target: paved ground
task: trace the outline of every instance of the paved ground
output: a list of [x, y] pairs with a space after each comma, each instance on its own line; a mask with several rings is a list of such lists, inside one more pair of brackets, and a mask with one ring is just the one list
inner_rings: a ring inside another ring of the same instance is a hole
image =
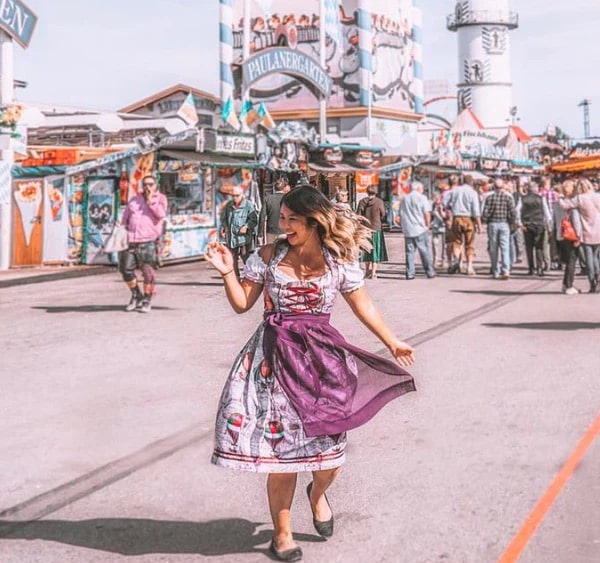
[[[271, 531], [264, 493], [264, 476], [229, 472], [209, 465], [213, 420], [220, 391], [233, 357], [261, 319], [260, 309], [238, 317], [227, 307], [220, 279], [203, 262], [163, 268], [152, 314], [122, 313], [128, 294], [115, 273], [0, 288], [0, 384], [0, 436], [0, 561], [8, 563], [39, 562], [185, 561], [263, 562]], [[456, 276], [404, 281], [400, 236], [389, 236], [392, 262], [382, 268], [380, 279], [368, 281], [368, 288], [394, 330], [417, 345], [418, 363], [413, 369], [419, 391], [390, 404], [368, 425], [351, 433], [347, 465], [329, 495], [337, 518], [335, 538], [322, 543], [314, 532], [303, 490], [309, 478], [302, 474], [295, 504], [295, 528], [307, 562], [497, 562], [597, 416], [600, 402], [599, 358], [600, 295], [563, 296], [558, 275], [532, 279], [519, 270], [511, 281], [495, 281], [484, 275], [487, 266], [481, 261], [477, 277]], [[520, 560], [530, 563], [590, 563], [600, 561], [600, 446], [596, 439], [527, 544]], [[340, 301], [332, 321], [351, 341], [376, 352], [382, 348]]]

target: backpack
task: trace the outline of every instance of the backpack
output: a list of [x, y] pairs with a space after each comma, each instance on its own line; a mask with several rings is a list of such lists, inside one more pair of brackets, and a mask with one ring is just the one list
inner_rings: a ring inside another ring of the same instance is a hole
[[560, 229], [560, 233], [563, 240], [571, 242], [578, 242], [579, 238], [574, 228], [570, 216], [569, 212], [561, 221]]

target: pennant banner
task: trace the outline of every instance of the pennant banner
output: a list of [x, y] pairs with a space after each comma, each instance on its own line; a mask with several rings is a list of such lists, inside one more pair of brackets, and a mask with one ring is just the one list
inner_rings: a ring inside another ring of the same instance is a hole
[[234, 130], [238, 131], [240, 128], [240, 123], [236, 114], [234, 110], [233, 104], [233, 100], [230, 96], [225, 102], [222, 109], [221, 116], [222, 120], [227, 124], [231, 126]]
[[259, 123], [259, 116], [252, 103], [249, 99], [243, 101], [242, 107], [239, 118], [243, 130], [248, 131]]
[[260, 125], [264, 127], [269, 130], [275, 127], [275, 123], [272, 117], [266, 107], [264, 103], [260, 103], [257, 111]]
[[199, 119], [195, 104], [194, 98], [192, 93], [190, 92], [177, 112], [177, 116], [179, 117], [191, 127], [195, 126], [198, 122]]

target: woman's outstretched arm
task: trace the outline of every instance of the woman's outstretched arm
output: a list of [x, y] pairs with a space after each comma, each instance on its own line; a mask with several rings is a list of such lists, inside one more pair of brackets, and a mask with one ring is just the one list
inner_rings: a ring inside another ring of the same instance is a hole
[[347, 293], [343, 293], [344, 298], [350, 306], [356, 317], [370, 330], [375, 334], [378, 338], [390, 351], [399, 364], [406, 366], [412, 365], [415, 361], [414, 350], [410, 345], [398, 339], [388, 326], [385, 323], [382, 316], [371, 299], [364, 286], [354, 291]]

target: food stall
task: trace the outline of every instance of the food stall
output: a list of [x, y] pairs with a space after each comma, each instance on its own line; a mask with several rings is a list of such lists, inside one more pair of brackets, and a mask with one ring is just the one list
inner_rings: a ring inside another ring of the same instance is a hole
[[233, 186], [240, 185], [250, 200], [251, 198], [259, 208], [259, 195], [253, 171], [261, 165], [253, 158], [256, 152], [255, 136], [218, 132], [208, 132], [210, 136], [215, 136], [214, 143], [207, 143], [211, 148], [203, 152], [178, 148], [161, 150], [158, 165], [160, 190], [168, 196], [168, 213], [162, 253], [163, 259], [168, 260], [191, 258], [204, 254], [208, 242], [216, 238], [222, 209], [232, 192]]
[[42, 148], [31, 151], [37, 156], [24, 158], [13, 169], [13, 196], [15, 203], [13, 217], [13, 266], [31, 266], [45, 264], [110, 264], [110, 257], [102, 253], [102, 247], [118, 215], [120, 199], [127, 198], [129, 187], [146, 172], [147, 160], [135, 149], [117, 151], [80, 148]]
[[554, 164], [550, 167], [550, 171], [554, 174], [561, 175], [568, 175], [575, 174], [582, 175], [593, 178], [600, 178], [600, 141], [594, 139], [593, 141], [581, 142], [574, 145], [569, 153], [568, 158], [562, 162]]
[[26, 159], [13, 168], [13, 196], [15, 201], [13, 223], [13, 266], [27, 266], [53, 263], [68, 264], [113, 264], [116, 256], [104, 254], [102, 249], [115, 221], [120, 218], [126, 202], [141, 191], [141, 181], [146, 174], [158, 177], [160, 189], [167, 195], [168, 207], [164, 236], [161, 242], [161, 255], [164, 260], [177, 260], [201, 256], [205, 251], [207, 242], [216, 235], [220, 206], [224, 204], [234, 184], [242, 185], [253, 199], [257, 199], [253, 171], [259, 165], [254, 158], [256, 144], [254, 135], [232, 135], [210, 130], [191, 130], [161, 139], [150, 146], [137, 146], [118, 151], [104, 150], [102, 155], [79, 149], [52, 158], [41, 150], [42, 158], [35, 161]]
[[382, 149], [378, 147], [323, 143], [310, 152], [309, 175], [311, 183], [320, 189], [327, 197], [332, 198], [338, 190], [348, 190], [350, 205], [355, 208], [359, 200], [366, 196], [367, 188], [371, 185], [379, 185], [378, 167]]

